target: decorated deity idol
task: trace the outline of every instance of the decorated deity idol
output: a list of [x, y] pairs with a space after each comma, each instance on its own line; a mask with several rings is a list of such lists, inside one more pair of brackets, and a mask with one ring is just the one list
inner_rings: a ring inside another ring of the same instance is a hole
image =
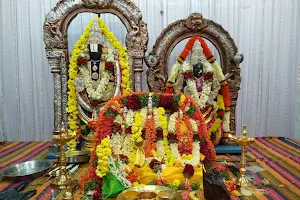
[[[101, 19], [99, 18], [91, 20], [91, 21], [80, 38], [75, 45], [72, 53], [69, 67], [68, 94], [68, 123], [69, 127], [68, 132], [70, 134], [75, 134], [75, 132], [79, 132], [85, 137], [85, 146], [87, 150], [92, 148], [92, 140], [93, 136], [90, 134], [90, 130], [87, 126], [88, 121], [97, 117], [104, 104], [113, 97], [121, 93], [126, 94], [130, 92], [130, 69], [128, 65], [128, 56], [126, 52], [126, 48], [116, 39], [113, 33], [109, 31], [107, 27]], [[76, 145], [76, 141], [71, 141], [69, 144], [70, 149], [75, 149]]]
[[120, 80], [117, 81], [115, 77], [119, 77], [119, 71], [116, 70], [118, 63], [116, 50], [114, 53], [113, 50], [108, 48], [108, 46], [104, 44], [103, 36], [98, 23], [94, 20], [91, 30], [89, 38], [88, 43], [85, 48], [78, 61], [79, 74], [75, 79], [76, 92], [77, 92], [83, 97], [85, 101], [89, 103], [93, 106], [97, 106], [102, 103], [105, 102], [115, 95], [114, 93], [118, 94], [120, 91]]
[[[228, 105], [229, 92], [222, 87], [227, 86], [226, 82], [224, 85], [225, 79], [221, 68], [216, 62], [203, 39], [198, 36], [193, 36], [188, 42], [184, 50], [178, 58], [176, 63], [172, 68], [170, 76], [167, 83], [167, 93], [173, 93], [183, 92], [192, 96], [197, 103], [204, 115], [211, 138], [216, 145], [222, 137], [223, 132], [229, 132], [229, 115], [230, 98]], [[213, 65], [209, 62], [204, 52], [210, 55], [209, 59], [214, 61]], [[191, 61], [185, 61], [185, 60], [191, 51]], [[224, 105], [225, 98], [226, 96], [226, 105]]]

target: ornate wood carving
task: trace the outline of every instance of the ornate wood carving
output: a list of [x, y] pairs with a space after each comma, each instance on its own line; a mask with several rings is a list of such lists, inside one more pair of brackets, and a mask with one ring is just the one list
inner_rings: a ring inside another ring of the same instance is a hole
[[55, 118], [54, 123], [54, 131], [59, 131], [62, 119], [67, 125], [67, 113], [65, 109], [67, 104], [67, 87], [68, 56], [67, 43], [67, 29], [70, 23], [78, 14], [83, 12], [104, 13], [110, 13], [115, 15], [120, 18], [127, 30], [126, 41], [126, 45], [129, 57], [129, 61], [131, 69], [132, 91], [141, 91], [142, 69], [144, 55], [147, 48], [148, 38], [147, 25], [142, 20], [142, 16], [141, 12], [132, 1], [128, 0], [60, 0], [56, 5], [46, 16], [44, 24], [44, 39], [48, 60], [54, 79], [54, 114]]
[[198, 35], [211, 41], [218, 50], [220, 55], [221, 63], [220, 63], [224, 73], [228, 79], [229, 88], [231, 97], [231, 121], [230, 125], [232, 130], [235, 130], [235, 109], [238, 96], [238, 91], [240, 87], [241, 80], [239, 66], [243, 59], [243, 55], [238, 54], [238, 50], [233, 40], [226, 30], [224, 30], [222, 26], [210, 20], [206, 19], [199, 13], [193, 13], [186, 19], [179, 20], [169, 25], [161, 32], [154, 45], [152, 50], [145, 59], [148, 68], [147, 73], [147, 80], [150, 91], [165, 91], [165, 84], [168, 78], [168, 68], [167, 70], [169, 56], [174, 47], [181, 41], [191, 36]]

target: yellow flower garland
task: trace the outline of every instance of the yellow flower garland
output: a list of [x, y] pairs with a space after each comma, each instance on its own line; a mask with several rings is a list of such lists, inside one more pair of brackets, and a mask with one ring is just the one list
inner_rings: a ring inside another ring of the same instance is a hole
[[134, 118], [134, 123], [132, 125], [132, 133], [131, 137], [132, 141], [132, 144], [130, 148], [129, 162], [129, 166], [132, 167], [134, 166], [134, 163], [136, 155], [136, 150], [135, 143], [139, 143], [143, 141], [142, 134], [142, 128], [143, 130], [142, 124], [143, 126], [142, 120], [142, 116], [140, 112], [136, 112]]
[[[90, 30], [94, 21], [97, 20], [101, 29], [103, 34], [116, 50], [118, 50], [119, 56], [120, 67], [122, 68], [122, 81], [121, 86], [123, 94], [127, 94], [131, 92], [130, 72], [130, 68], [128, 62], [129, 58], [126, 52], [126, 48], [122, 46], [122, 45], [116, 38], [112, 32], [110, 32], [108, 28], [104, 22], [99, 18], [90, 21], [90, 22], [82, 35], [75, 45], [72, 54], [72, 58], [69, 65], [69, 71], [68, 90], [69, 88], [68, 97], [68, 105], [67, 112], [69, 113], [68, 118], [68, 127], [69, 125], [68, 134], [71, 135], [76, 135], [78, 120], [77, 98], [75, 85], [74, 84], [74, 79], [78, 76], [77, 71], [78, 71], [77, 62], [79, 56], [83, 51], [88, 41], [90, 33]], [[69, 151], [75, 151], [77, 143], [75, 139], [68, 142]]]
[[185, 99], [185, 95], [181, 95], [180, 98], [179, 105], [181, 106], [184, 102], [186, 98]]
[[114, 48], [118, 50], [119, 55], [120, 65], [122, 69], [122, 80], [121, 89], [122, 87], [123, 94], [129, 94], [131, 91], [130, 72], [129, 62], [129, 58], [127, 53], [126, 51], [126, 47], [123, 47], [122, 45], [116, 38], [112, 32], [110, 32], [106, 24], [99, 18], [97, 18], [97, 20], [99, 24], [103, 34], [107, 39], [109, 43], [111, 43]]
[[110, 139], [108, 138], [104, 138], [101, 142], [97, 147], [96, 150], [96, 154], [98, 158], [98, 163], [96, 171], [96, 175], [101, 178], [106, 175], [109, 170], [108, 163], [109, 156], [110, 156], [112, 152], [110, 146]]
[[160, 119], [161, 127], [163, 131], [163, 140], [165, 155], [166, 155], [165, 160], [166, 165], [169, 167], [173, 166], [176, 160], [172, 157], [172, 153], [169, 146], [167, 137], [168, 135], [168, 124], [167, 119], [165, 115], [165, 109], [163, 107], [159, 107], [157, 110], [159, 119]]
[[[223, 121], [219, 118], [216, 118], [214, 122], [211, 127], [210, 127], [208, 131], [209, 133], [210, 134], [217, 131], [220, 126], [220, 125], [222, 122]], [[219, 105], [219, 108], [225, 110], [224, 102], [223, 100], [223, 96], [219, 94], [217, 96], [217, 101]]]

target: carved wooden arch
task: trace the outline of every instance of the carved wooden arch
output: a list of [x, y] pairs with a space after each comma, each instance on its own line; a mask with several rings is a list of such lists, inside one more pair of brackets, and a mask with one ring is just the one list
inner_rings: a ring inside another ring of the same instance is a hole
[[68, 121], [66, 107], [67, 109], [67, 95], [68, 65], [68, 49], [67, 30], [70, 23], [78, 14], [83, 12], [102, 13], [110, 13], [115, 15], [120, 19], [127, 29], [127, 33], [125, 42], [129, 59], [129, 64], [131, 68], [132, 91], [141, 91], [142, 85], [143, 58], [147, 49], [148, 38], [147, 25], [142, 20], [142, 14], [138, 7], [129, 0], [60, 0], [56, 5], [46, 16], [44, 24], [44, 40], [46, 48], [46, 54], [54, 79], [54, 132], [60, 132], [60, 125], [62, 120], [66, 125]]
[[235, 108], [237, 103], [238, 93], [241, 81], [239, 64], [243, 61], [243, 54], [238, 54], [238, 50], [233, 40], [226, 30], [220, 25], [211, 20], [206, 19], [199, 13], [193, 13], [186, 19], [179, 20], [169, 25], [161, 32], [154, 45], [152, 50], [145, 59], [147, 66], [148, 64], [147, 77], [148, 85], [150, 91], [165, 91], [165, 84], [168, 78], [168, 60], [171, 52], [176, 45], [181, 41], [189, 37], [197, 35], [202, 37], [208, 40], [214, 44], [220, 54], [221, 66], [228, 82], [231, 99], [231, 111], [230, 126], [231, 130], [235, 131]]

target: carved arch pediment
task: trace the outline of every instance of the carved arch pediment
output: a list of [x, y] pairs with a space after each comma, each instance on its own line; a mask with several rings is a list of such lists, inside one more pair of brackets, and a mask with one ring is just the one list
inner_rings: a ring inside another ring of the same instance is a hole
[[61, 120], [66, 124], [68, 119], [66, 110], [67, 104], [67, 99], [68, 61], [68, 41], [67, 30], [70, 23], [79, 13], [90, 12], [99, 14], [104, 13], [110, 13], [116, 15], [123, 23], [127, 30], [127, 33], [125, 42], [129, 59], [129, 63], [131, 70], [132, 91], [141, 91], [142, 87], [142, 69], [144, 55], [147, 49], [148, 37], [147, 24], [142, 19], [142, 14], [139, 8], [130, 0], [60, 0], [52, 10], [46, 15], [43, 29], [44, 31], [44, 40], [49, 64], [54, 77], [54, 114], [55, 118], [54, 123], [54, 132], [59, 132], [60, 130]]
[[179, 20], [168, 25], [161, 33], [158, 37], [151, 51], [145, 60], [148, 67], [147, 74], [147, 80], [150, 91], [161, 92], [165, 91], [165, 85], [168, 78], [168, 62], [170, 54], [175, 46], [181, 41], [192, 36], [198, 35], [210, 41], [217, 49], [220, 55], [221, 65], [224, 75], [226, 75], [229, 87], [231, 98], [231, 130], [235, 130], [235, 109], [238, 96], [238, 91], [240, 87], [241, 80], [239, 66], [243, 59], [243, 55], [239, 53], [234, 41], [227, 31], [220, 25], [211, 20], [206, 19], [199, 13], [193, 13], [187, 17], [189, 18]]

